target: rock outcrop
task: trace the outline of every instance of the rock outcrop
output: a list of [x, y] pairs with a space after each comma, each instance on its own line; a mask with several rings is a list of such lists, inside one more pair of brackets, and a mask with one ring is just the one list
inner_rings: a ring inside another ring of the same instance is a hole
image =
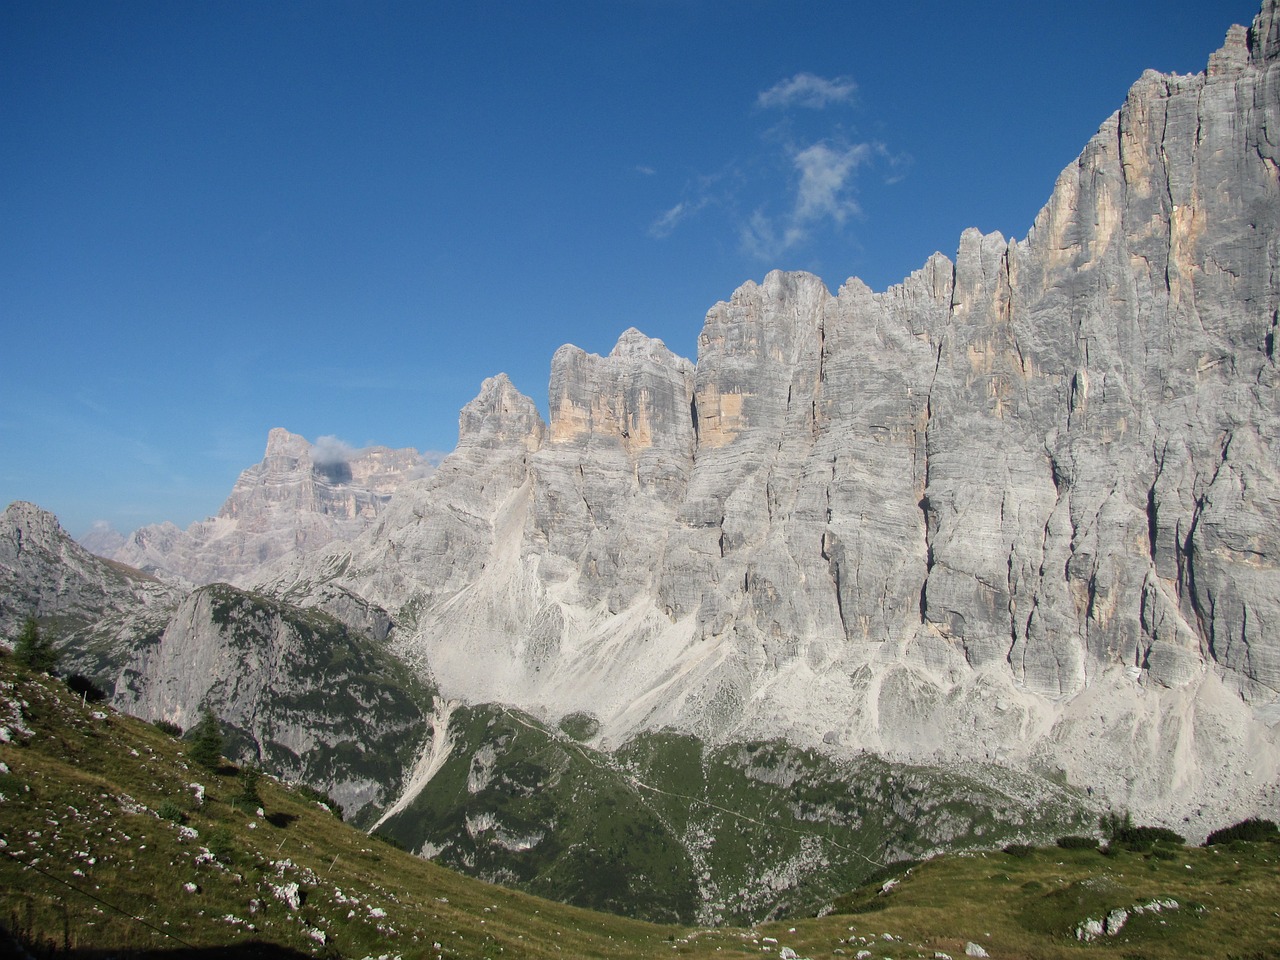
[[89, 553], [70, 538], [53, 515], [27, 502], [12, 502], [0, 516], [0, 637], [12, 639], [28, 616], [37, 619], [46, 633], [63, 649], [63, 668], [91, 675], [110, 688], [117, 667], [135, 647], [158, 635], [181, 599], [181, 591], [139, 571]]
[[139, 647], [122, 669], [113, 703], [142, 719], [170, 721], [185, 729], [194, 726], [204, 706], [214, 710], [228, 738], [227, 755], [258, 762], [278, 776], [322, 786], [353, 817], [368, 805], [384, 803], [399, 789], [401, 773], [425, 730], [424, 709], [432, 694], [381, 645], [320, 610], [305, 610], [216, 583], [193, 591], [182, 603], [155, 641]]
[[503, 377], [490, 381], [462, 414], [459, 449], [433, 478], [403, 490], [367, 534], [303, 558], [269, 582], [277, 592], [337, 582], [391, 612], [405, 628], [400, 649], [425, 665], [450, 697], [509, 702], [550, 717], [585, 711], [602, 721], [602, 744], [667, 724], [717, 740], [776, 734], [838, 752], [871, 751], [910, 759], [984, 759], [1061, 772], [1141, 814], [1174, 819], [1276, 807], [1280, 751], [1280, 463], [1276, 341], [1280, 318], [1280, 18], [1269, 0], [1250, 29], [1234, 28], [1199, 76], [1145, 75], [1066, 171], [1024, 241], [965, 231], [954, 263], [938, 253], [902, 283], [878, 294], [852, 278], [833, 296], [816, 276], [776, 273], [745, 285], [707, 314], [695, 367], [633, 330], [604, 358], [565, 346], [553, 358], [548, 425]]
[[120, 563], [92, 555], [70, 538], [53, 515], [28, 503], [14, 502], [0, 516], [0, 637], [13, 638], [26, 617], [33, 617], [58, 648], [60, 672], [83, 675], [111, 697], [113, 705], [143, 718], [193, 726], [206, 706], [223, 721], [227, 756], [258, 762], [277, 775], [323, 787], [352, 815], [382, 805], [399, 790], [402, 772], [425, 732], [425, 710], [434, 693], [385, 647], [390, 623], [384, 612], [332, 584], [308, 597], [308, 609], [218, 583], [188, 592]]
[[350, 539], [370, 526], [385, 507], [392, 493], [405, 483], [430, 474], [432, 467], [416, 450], [373, 447], [355, 451], [335, 442], [312, 443], [279, 427], [270, 431], [264, 460], [243, 472], [217, 515], [182, 530], [169, 522], [135, 530], [110, 556], [137, 568], [198, 584], [220, 581], [244, 583], [269, 562], [295, 552], [305, 553], [336, 539]]

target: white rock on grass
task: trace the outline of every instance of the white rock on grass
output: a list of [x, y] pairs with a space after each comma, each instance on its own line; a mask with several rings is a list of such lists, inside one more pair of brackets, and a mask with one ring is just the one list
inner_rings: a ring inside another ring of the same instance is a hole
[[301, 907], [302, 895], [299, 886], [295, 881], [279, 885], [270, 885], [275, 897], [288, 905], [291, 910], [297, 910]]

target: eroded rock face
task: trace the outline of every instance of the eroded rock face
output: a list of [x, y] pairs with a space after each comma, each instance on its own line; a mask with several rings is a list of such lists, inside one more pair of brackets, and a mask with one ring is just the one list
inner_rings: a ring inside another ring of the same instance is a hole
[[53, 515], [27, 502], [12, 502], [0, 516], [0, 637], [11, 641], [27, 617], [33, 617], [62, 650], [60, 667], [68, 673], [83, 672], [109, 689], [118, 667], [137, 645], [157, 636], [182, 597], [181, 592], [139, 571], [93, 555], [72, 540]]
[[244, 583], [269, 562], [294, 552], [305, 553], [336, 539], [350, 539], [373, 524], [398, 486], [430, 473], [433, 468], [415, 450], [374, 447], [354, 452], [334, 443], [311, 444], [304, 438], [277, 427], [270, 432], [264, 460], [243, 472], [217, 516], [181, 529], [168, 522], [135, 530], [110, 556], [131, 566], [198, 584], [220, 581]]
[[1167, 817], [1275, 806], [1280, 706], [1280, 421], [1275, 342], [1280, 321], [1280, 45], [1276, 2], [1268, 1], [1251, 29], [1233, 28], [1203, 75], [1145, 75], [1067, 170], [1024, 241], [966, 231], [954, 262], [938, 254], [901, 284], [879, 294], [851, 279], [833, 296], [815, 276], [777, 273], [745, 285], [706, 316], [696, 367], [632, 330], [606, 358], [565, 346], [553, 358], [548, 427], [504, 379], [490, 382], [463, 414], [460, 449], [431, 480], [404, 489], [370, 535], [324, 550], [277, 577], [273, 589], [335, 580], [370, 598], [413, 628], [402, 649], [427, 665], [450, 696], [510, 702], [554, 717], [581, 710], [602, 720], [604, 742], [668, 724], [716, 739], [779, 734], [834, 750], [872, 749], [896, 757], [988, 759], [1059, 770], [1138, 812]]
[[147, 720], [167, 720], [187, 729], [196, 724], [204, 707], [213, 709], [227, 737], [225, 754], [259, 763], [278, 776], [324, 786], [351, 816], [372, 803], [385, 802], [397, 792], [402, 768], [423, 732], [423, 706], [431, 695], [383, 647], [320, 610], [304, 610], [219, 583], [193, 591], [174, 613], [161, 635], [138, 649], [122, 670], [115, 697], [116, 706]]

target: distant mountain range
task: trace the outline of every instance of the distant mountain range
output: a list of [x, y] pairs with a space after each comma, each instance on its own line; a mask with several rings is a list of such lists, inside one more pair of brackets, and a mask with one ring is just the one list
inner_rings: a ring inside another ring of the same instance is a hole
[[[1234, 27], [1198, 76], [1144, 75], [1065, 172], [1025, 240], [965, 231], [955, 262], [937, 253], [901, 284], [876, 294], [854, 278], [832, 295], [816, 276], [774, 272], [710, 309], [694, 364], [632, 329], [605, 358], [566, 345], [552, 359], [549, 421], [500, 374], [461, 412], [458, 448], [432, 473], [412, 450], [320, 457], [304, 439], [274, 430], [263, 463], [245, 472], [219, 517], [188, 529], [145, 528], [111, 557], [170, 579], [164, 584], [74, 552], [48, 516], [25, 504], [9, 508], [0, 535], [6, 625], [32, 612], [61, 634], [68, 655], [140, 716], [189, 718], [206, 702], [233, 721], [244, 754], [322, 785], [412, 848], [485, 876], [581, 900], [602, 890], [585, 852], [606, 814], [555, 784], [612, 784], [631, 799], [656, 788], [624, 821], [653, 814], [657, 848], [618, 838], [608, 858], [670, 866], [688, 894], [615, 890], [616, 901], [706, 918], [766, 908], [741, 899], [761, 878], [694, 851], [726, 824], [692, 816], [697, 805], [749, 810], [759, 790], [817, 783], [811, 808], [791, 794], [789, 817], [856, 834], [869, 810], [850, 799], [869, 762], [888, 764], [878, 802], [902, 804], [909, 765], [929, 768], [935, 812], [960, 793], [970, 797], [945, 831], [920, 833], [920, 804], [875, 830], [875, 860], [975, 840], [1000, 778], [1017, 785], [997, 832], [1034, 832], [1116, 807], [1195, 837], [1234, 818], [1280, 811], [1280, 403], [1276, 350], [1280, 307], [1280, 9], [1268, 0], [1250, 28]], [[774, 891], [801, 891], [837, 862], [822, 846], [807, 848]]]

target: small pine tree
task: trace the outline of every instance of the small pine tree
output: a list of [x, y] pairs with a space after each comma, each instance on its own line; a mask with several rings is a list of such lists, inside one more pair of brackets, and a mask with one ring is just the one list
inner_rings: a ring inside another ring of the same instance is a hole
[[236, 801], [237, 806], [250, 811], [255, 810], [264, 804], [258, 790], [261, 773], [260, 768], [254, 764], [246, 764], [241, 770], [242, 789]]
[[222, 763], [223, 738], [219, 721], [210, 708], [206, 707], [199, 721], [191, 731], [191, 745], [188, 755], [192, 761], [212, 771], [218, 770]]
[[34, 617], [28, 617], [14, 644], [13, 655], [18, 662], [31, 669], [47, 673], [53, 673], [57, 666], [58, 655], [51, 641], [42, 635]]

